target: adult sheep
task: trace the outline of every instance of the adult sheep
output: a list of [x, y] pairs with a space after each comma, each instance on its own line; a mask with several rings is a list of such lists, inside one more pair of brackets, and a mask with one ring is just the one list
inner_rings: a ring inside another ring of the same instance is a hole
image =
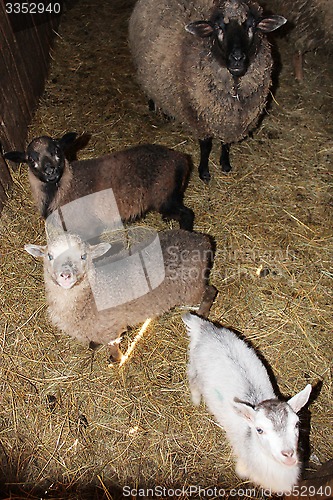
[[201, 155], [199, 173], [201, 179], [208, 182], [210, 178], [208, 163], [213, 138], [219, 138], [222, 143], [220, 162], [223, 171], [230, 171], [229, 144], [242, 140], [255, 127], [266, 103], [271, 83], [272, 57], [269, 43], [265, 35], [283, 25], [287, 19], [274, 15], [264, 17], [260, 6], [252, 0], [176, 0], [138, 0], [129, 21], [129, 40], [139, 82], [147, 95], [164, 113], [175, 118], [190, 130], [193, 136], [199, 139]]

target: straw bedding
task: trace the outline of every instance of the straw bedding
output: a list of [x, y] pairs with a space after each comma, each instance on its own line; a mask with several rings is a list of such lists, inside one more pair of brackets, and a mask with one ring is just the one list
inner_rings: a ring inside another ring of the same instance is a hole
[[[91, 351], [52, 328], [47, 318], [41, 264], [23, 251], [24, 243], [45, 244], [43, 223], [34, 208], [27, 179], [26, 167], [22, 166], [14, 175], [15, 184], [1, 218], [0, 300], [1, 304], [0, 415], [0, 481], [8, 498], [122, 498], [122, 488], [184, 488], [175, 497], [186, 498], [186, 488], [192, 484], [206, 488], [240, 488], [244, 498], [263, 497], [260, 492], [250, 491], [251, 483], [242, 483], [235, 475], [231, 451], [223, 432], [214, 422], [204, 407], [194, 408], [191, 403], [186, 378], [187, 339], [179, 308], [152, 322], [122, 368], [108, 365], [106, 348]], [[217, 253], [210, 281], [220, 290], [210, 314], [212, 320], [239, 330], [249, 338], [271, 365], [282, 394], [293, 395], [308, 382], [322, 386], [310, 408], [310, 469], [332, 456], [332, 179], [332, 68], [327, 68], [325, 54], [308, 55], [304, 83], [301, 87], [292, 80], [291, 48], [286, 40], [278, 40], [279, 52], [283, 64], [275, 97], [260, 126], [253, 136], [232, 148], [233, 172], [224, 175], [216, 164], [219, 146], [215, 144], [212, 156], [212, 180], [209, 186], [203, 185], [194, 170], [184, 201], [196, 214], [195, 229], [212, 235], [216, 239]], [[92, 133], [92, 140], [78, 157], [90, 158], [135, 144], [148, 142], [161, 143], [192, 155], [195, 165], [199, 159], [198, 145], [176, 124], [150, 113], [143, 95], [135, 81], [127, 43], [127, 23], [134, 0], [83, 1], [70, 3], [59, 30], [46, 89], [29, 132], [29, 139], [46, 133], [55, 137], [72, 130]], [[150, 214], [141, 224], [159, 229], [178, 226], [162, 222], [159, 216]], [[121, 350], [127, 349], [138, 331], [134, 329], [125, 334]]]

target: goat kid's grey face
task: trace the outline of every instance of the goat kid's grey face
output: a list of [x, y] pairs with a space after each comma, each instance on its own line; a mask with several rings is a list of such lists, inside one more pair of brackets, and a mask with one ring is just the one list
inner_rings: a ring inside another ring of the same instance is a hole
[[236, 399], [234, 408], [235, 412], [245, 419], [257, 437], [259, 445], [263, 448], [269, 456], [273, 456], [276, 461], [290, 467], [296, 465], [298, 461], [298, 453], [297, 455], [299, 432], [299, 420], [297, 413], [308, 401], [312, 388], [309, 383], [305, 388], [293, 397], [287, 403], [277, 400], [268, 400], [261, 403], [254, 408], [247, 404]]
[[191, 23], [186, 26], [187, 31], [199, 37], [203, 38], [210, 37], [212, 45], [212, 53], [221, 66], [226, 67], [234, 77], [243, 77], [256, 53], [261, 40], [257, 33], [267, 33], [276, 29], [283, 25], [287, 20], [281, 16], [258, 17], [258, 13], [249, 11], [245, 19], [225, 18], [222, 12], [216, 14], [211, 20], [205, 21], [196, 21]]
[[297, 450], [298, 446], [299, 430], [299, 417], [285, 404], [280, 410], [282, 415], [277, 414], [277, 418], [273, 420], [268, 418], [264, 409], [256, 409], [256, 413], [253, 425], [259, 442], [263, 449], [265, 449], [269, 455], [273, 456], [277, 461], [287, 466], [293, 466], [297, 464], [298, 460]]
[[25, 250], [32, 255], [36, 257], [40, 257], [44, 259], [44, 264], [53, 281], [66, 290], [71, 289], [75, 284], [79, 283], [86, 274], [89, 263], [89, 259], [96, 258], [106, 253], [110, 246], [108, 243], [101, 243], [97, 245], [91, 246], [81, 242], [62, 240], [56, 244], [47, 246], [29, 245], [25, 245]]

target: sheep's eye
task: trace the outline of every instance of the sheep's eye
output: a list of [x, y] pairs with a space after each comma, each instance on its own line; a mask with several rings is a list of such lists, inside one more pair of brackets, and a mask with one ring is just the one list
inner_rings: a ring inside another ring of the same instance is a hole
[[87, 258], [87, 254], [86, 253], [81, 255], [81, 260], [86, 260]]
[[295, 427], [297, 430], [299, 427], [299, 422], [296, 422]]
[[263, 429], [259, 428], [256, 428], [257, 433], [259, 434], [263, 434], [264, 430], [263, 432]]
[[53, 260], [53, 256], [49, 253], [47, 255], [49, 261]]

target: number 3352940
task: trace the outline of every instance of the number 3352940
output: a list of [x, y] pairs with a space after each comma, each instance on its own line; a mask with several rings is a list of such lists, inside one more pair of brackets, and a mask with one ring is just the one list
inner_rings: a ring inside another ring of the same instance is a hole
[[46, 3], [24, 2], [6, 2], [5, 4], [6, 14], [42, 14], [46, 13], [53, 14], [60, 14], [61, 10], [60, 2], [51, 3], [53, 2]]

